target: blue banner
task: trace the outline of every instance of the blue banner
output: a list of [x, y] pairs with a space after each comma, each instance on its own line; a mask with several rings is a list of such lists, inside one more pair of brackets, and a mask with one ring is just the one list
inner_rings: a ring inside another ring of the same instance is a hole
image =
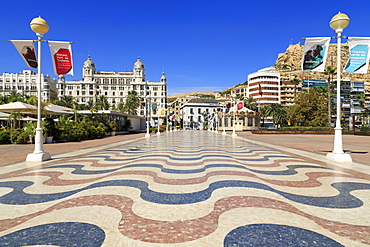
[[367, 73], [368, 69], [369, 59], [369, 52], [370, 38], [359, 38], [349, 37], [348, 40], [350, 51], [350, 56], [348, 61], [345, 67], [344, 72], [353, 73]]

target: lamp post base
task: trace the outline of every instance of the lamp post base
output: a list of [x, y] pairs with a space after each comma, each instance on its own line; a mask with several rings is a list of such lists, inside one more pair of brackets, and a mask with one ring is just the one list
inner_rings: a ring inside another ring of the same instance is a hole
[[147, 133], [145, 136], [146, 138], [150, 138], [151, 135]]
[[352, 159], [350, 155], [349, 154], [341, 153], [329, 153], [326, 155], [326, 159], [337, 162], [352, 162]]
[[226, 131], [224, 131], [223, 130], [222, 135], [226, 135]]
[[156, 135], [160, 135], [161, 133], [158, 131], [156, 134]]
[[231, 137], [232, 136], [233, 137], [237, 137], [237, 134], [236, 133], [232, 133]]
[[47, 152], [42, 152], [38, 153], [32, 153], [28, 154], [26, 158], [26, 162], [39, 162], [49, 160], [51, 159], [51, 155]]

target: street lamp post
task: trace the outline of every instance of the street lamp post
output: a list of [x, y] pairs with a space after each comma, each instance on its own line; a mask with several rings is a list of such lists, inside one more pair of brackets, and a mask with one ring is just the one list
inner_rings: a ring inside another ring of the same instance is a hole
[[225, 103], [223, 103], [223, 118], [222, 119], [223, 123], [222, 121], [223, 130], [222, 135], [226, 135], [225, 124]]
[[336, 118], [335, 134], [334, 139], [334, 148], [332, 152], [327, 154], [326, 159], [339, 162], [352, 162], [352, 159], [350, 155], [344, 153], [342, 145], [342, 130], [340, 121], [341, 115], [341, 110], [340, 87], [340, 72], [341, 66], [340, 62], [341, 56], [341, 34], [344, 28], [348, 26], [350, 20], [347, 15], [340, 12], [331, 19], [330, 24], [331, 28], [335, 30], [337, 34], [337, 94], [336, 103], [337, 107]]
[[235, 131], [236, 114], [236, 103], [235, 105], [236, 101], [236, 95], [234, 94], [232, 95], [233, 101], [233, 105], [234, 105], [233, 107], [235, 108], [233, 114], [234, 121], [233, 122], [233, 128], [232, 137], [236, 137], [237, 135]]
[[160, 111], [159, 113], [159, 107], [157, 110], [158, 122], [157, 120], [158, 129], [156, 135], [160, 135], [160, 127], [159, 123], [160, 119], [160, 113], [159, 115]]
[[150, 129], [149, 122], [149, 111], [150, 99], [150, 95], [148, 94], [145, 96], [146, 100], [146, 131], [147, 129], [145, 137], [150, 138], [149, 127]]
[[35, 32], [38, 38], [37, 43], [38, 41], [38, 55], [37, 59], [38, 67], [38, 89], [37, 93], [38, 105], [38, 112], [37, 125], [35, 139], [35, 148], [33, 152], [27, 155], [26, 161], [43, 161], [51, 159], [51, 155], [43, 150], [43, 132], [41, 118], [41, 90], [42, 84], [41, 80], [42, 66], [42, 41], [43, 43], [42, 36], [49, 31], [49, 27], [47, 22], [43, 19], [41, 17], [37, 17], [32, 20], [30, 24], [31, 29]]

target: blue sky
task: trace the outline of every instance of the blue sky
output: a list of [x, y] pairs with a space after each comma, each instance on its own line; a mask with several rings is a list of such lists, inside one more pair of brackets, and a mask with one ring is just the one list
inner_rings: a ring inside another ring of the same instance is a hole
[[[105, 0], [30, 1], [19, 0], [0, 2], [0, 72], [19, 72], [28, 68], [11, 43], [6, 41], [11, 39], [28, 40], [37, 38], [29, 26], [30, 20], [40, 15], [48, 22], [51, 30], [44, 36], [44, 40], [69, 41], [74, 42], [72, 47], [74, 60], [74, 77], [67, 75], [67, 80], [81, 80], [82, 64], [89, 54], [95, 63], [97, 70], [104, 71], [132, 71], [133, 63], [140, 57], [145, 66], [147, 81], [159, 81], [163, 67], [167, 78], [169, 95], [190, 92], [208, 92], [222, 90], [245, 81], [248, 75], [262, 68], [274, 65], [278, 54], [285, 51], [289, 44], [303, 43], [302, 38], [332, 36], [336, 35], [329, 25], [330, 18], [340, 11], [347, 14], [352, 20], [342, 35], [347, 36], [370, 36], [370, 0], [346, 1], [342, 0], [298, 1], [282, 0], [278, 1], [218, 0], [209, 1], [201, 0]], [[43, 44], [43, 73], [53, 75], [49, 48]]]

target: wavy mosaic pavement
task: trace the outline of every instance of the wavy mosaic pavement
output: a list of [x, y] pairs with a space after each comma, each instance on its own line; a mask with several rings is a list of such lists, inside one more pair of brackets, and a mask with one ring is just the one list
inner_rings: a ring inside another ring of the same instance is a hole
[[178, 131], [146, 139], [140, 138], [128, 144], [121, 144], [81, 156], [54, 161], [41, 167], [30, 167], [26, 172], [23, 168], [9, 177], [0, 180], [0, 246], [24, 246], [39, 245], [70, 246], [160, 246], [230, 246], [370, 246], [370, 181], [353, 173], [337, 169], [322, 162], [304, 158], [293, 154], [256, 145], [245, 140], [205, 131]]

